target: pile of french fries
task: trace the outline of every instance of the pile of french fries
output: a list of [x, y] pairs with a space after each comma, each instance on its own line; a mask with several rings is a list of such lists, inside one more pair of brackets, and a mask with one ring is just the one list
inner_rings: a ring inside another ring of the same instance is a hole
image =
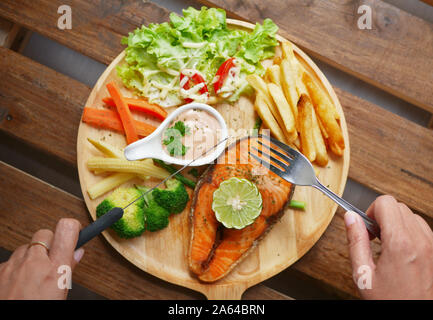
[[339, 123], [340, 117], [335, 107], [325, 91], [320, 87], [295, 57], [293, 46], [290, 42], [286, 41], [282, 43], [282, 57], [278, 57], [274, 60], [274, 64], [266, 70], [264, 78], [254, 75], [247, 76], [248, 83], [256, 90], [255, 109], [262, 120], [264, 127], [269, 129], [272, 135], [277, 139], [301, 151], [311, 162], [315, 162], [320, 166], [326, 166], [329, 160], [327, 150], [329, 149], [338, 156], [342, 156], [345, 145], [343, 134]]

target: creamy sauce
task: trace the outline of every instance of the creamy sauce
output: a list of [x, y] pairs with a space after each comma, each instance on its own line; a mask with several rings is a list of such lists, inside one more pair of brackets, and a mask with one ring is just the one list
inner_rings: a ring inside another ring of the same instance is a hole
[[[186, 147], [186, 152], [184, 156], [178, 155], [173, 156], [177, 158], [188, 159], [192, 160], [200, 157], [205, 152], [210, 149], [218, 143], [221, 135], [221, 126], [217, 119], [212, 115], [206, 111], [199, 109], [190, 109], [178, 115], [170, 124], [169, 128], [173, 127], [179, 121], [183, 122], [187, 129], [185, 134], [181, 140], [182, 144]], [[166, 153], [170, 155], [168, 148], [169, 146], [163, 144], [163, 148]], [[211, 151], [204, 155], [205, 156], [211, 154]]]

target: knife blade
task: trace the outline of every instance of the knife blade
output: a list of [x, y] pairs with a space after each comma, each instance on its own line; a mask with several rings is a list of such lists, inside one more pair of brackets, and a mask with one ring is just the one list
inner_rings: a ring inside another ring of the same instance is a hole
[[78, 239], [75, 250], [79, 249], [79, 248], [116, 222], [117, 221], [122, 218], [124, 211], [131, 205], [140, 199], [153, 190], [161, 185], [169, 179], [173, 177], [179, 173], [194, 162], [202, 157], [228, 139], [227, 137], [216, 144], [204, 152], [199, 156], [193, 159], [185, 165], [164, 179], [155, 186], [150, 189], [129, 203], [129, 204], [122, 208], [116, 207], [112, 209], [89, 225], [80, 231]]

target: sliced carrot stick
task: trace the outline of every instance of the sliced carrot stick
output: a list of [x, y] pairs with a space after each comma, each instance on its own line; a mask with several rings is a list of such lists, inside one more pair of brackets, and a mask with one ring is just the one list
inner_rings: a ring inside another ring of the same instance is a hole
[[134, 120], [129, 109], [128, 105], [120, 91], [115, 82], [109, 82], [106, 86], [110, 94], [114, 101], [124, 129], [126, 137], [127, 143], [128, 145], [138, 140], [139, 140], [138, 134], [134, 122]]
[[[125, 133], [120, 117], [116, 111], [107, 110], [85, 107], [83, 112], [82, 121], [90, 125], [100, 128], [107, 129], [122, 133]], [[134, 124], [137, 130], [138, 136], [144, 137], [149, 135], [157, 128], [151, 125], [140, 121], [134, 120]]]
[[[128, 98], [124, 97], [125, 101], [129, 104], [129, 110], [140, 111], [155, 117], [161, 120], [165, 119], [167, 115], [167, 111], [163, 109], [163, 108], [156, 104], [152, 104], [147, 101], [142, 99]], [[106, 104], [111, 107], [116, 107], [116, 106], [113, 99], [109, 97], [107, 97], [102, 99], [102, 101]]]

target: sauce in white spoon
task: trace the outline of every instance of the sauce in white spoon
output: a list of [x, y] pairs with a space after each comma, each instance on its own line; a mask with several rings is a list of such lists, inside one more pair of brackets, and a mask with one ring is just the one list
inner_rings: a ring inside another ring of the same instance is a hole
[[[176, 118], [172, 120], [170, 124], [163, 134], [162, 139], [163, 148], [166, 153], [172, 156], [183, 159], [191, 160], [200, 156], [207, 150], [211, 148], [220, 141], [221, 131], [221, 126], [218, 120], [212, 115], [206, 111], [201, 109], [189, 109], [179, 114]], [[178, 131], [174, 132], [173, 133], [173, 129]]]

